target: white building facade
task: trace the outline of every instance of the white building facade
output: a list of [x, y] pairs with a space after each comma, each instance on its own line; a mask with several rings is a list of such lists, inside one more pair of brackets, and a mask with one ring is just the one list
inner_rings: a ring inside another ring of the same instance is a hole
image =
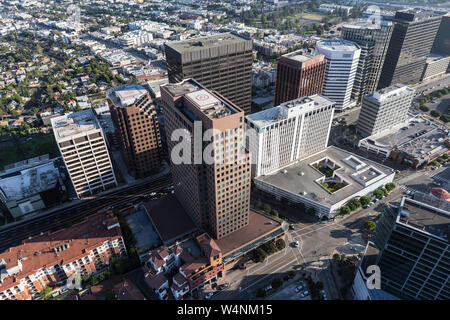
[[113, 169], [103, 132], [99, 123], [95, 117], [91, 109], [62, 116], [51, 119], [54, 135], [76, 193], [79, 198], [97, 193], [117, 186], [117, 181]]
[[324, 54], [327, 60], [327, 65], [325, 77], [322, 94], [335, 102], [336, 111], [342, 111], [356, 105], [356, 101], [351, 101], [351, 95], [355, 78], [359, 60], [361, 49], [356, 43], [345, 40], [323, 40], [316, 43], [316, 51], [319, 53]]
[[303, 158], [322, 150], [327, 147], [329, 134], [334, 113], [334, 102], [320, 95], [314, 95], [309, 97], [305, 97], [284, 103], [277, 107], [268, 109], [260, 112], [249, 115], [246, 118], [247, 142], [246, 140], [247, 147], [255, 158], [253, 172], [255, 177], [267, 174], [276, 170], [300, 158]]

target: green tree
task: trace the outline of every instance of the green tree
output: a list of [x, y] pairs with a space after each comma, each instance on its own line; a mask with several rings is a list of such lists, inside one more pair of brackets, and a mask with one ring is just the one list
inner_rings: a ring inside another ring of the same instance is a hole
[[266, 204], [264, 204], [263, 209], [267, 214], [270, 214], [271, 210], [271, 209], [270, 205]]
[[284, 240], [280, 238], [281, 239], [276, 240], [276, 243], [275, 244], [277, 249], [280, 250], [284, 249], [286, 246], [285, 242]]
[[340, 214], [343, 215], [349, 214], [351, 211], [350, 207], [348, 206], [342, 206], [340, 209]]
[[370, 220], [366, 220], [368, 221], [365, 221], [364, 226], [366, 230], [371, 231], [375, 229], [376, 225], [376, 223]]
[[272, 280], [271, 284], [273, 289], [277, 289], [281, 287], [283, 283], [283, 280], [280, 278], [276, 278]]
[[41, 290], [39, 294], [42, 299], [46, 300], [50, 299], [53, 291], [53, 288], [50, 286], [46, 286], [45, 288]]
[[258, 263], [259, 262], [263, 262], [267, 256], [265, 252], [262, 248], [256, 248], [253, 252], [253, 260]]
[[112, 291], [108, 291], [105, 295], [105, 300], [117, 300], [116, 296], [115, 295]]
[[277, 210], [273, 209], [271, 210], [271, 214], [275, 216], [275, 217], [279, 217], [279, 214]]
[[434, 160], [430, 163], [432, 166], [437, 166], [438, 164], [438, 162]]
[[259, 288], [257, 291], [257, 292], [256, 296], [260, 298], [264, 298], [266, 295], [266, 293], [264, 289], [263, 288]]
[[383, 197], [384, 193], [381, 189], [378, 189], [374, 191], [373, 194], [375, 197], [379, 199]]
[[90, 284], [93, 286], [97, 285], [99, 283], [99, 279], [98, 281], [97, 277], [92, 277], [90, 281]]
[[428, 107], [424, 105], [420, 105], [419, 109], [424, 112], [428, 112], [430, 110], [429, 107]]
[[390, 191], [394, 189], [395, 189], [396, 186], [395, 183], [391, 182], [389, 184], [388, 182], [385, 186], [385, 189], [388, 191]]
[[441, 112], [438, 110], [433, 110], [429, 113], [434, 117], [439, 117], [441, 116]]
[[367, 196], [363, 196], [360, 198], [360, 202], [362, 206], [365, 206], [369, 204], [370, 202], [370, 198]]

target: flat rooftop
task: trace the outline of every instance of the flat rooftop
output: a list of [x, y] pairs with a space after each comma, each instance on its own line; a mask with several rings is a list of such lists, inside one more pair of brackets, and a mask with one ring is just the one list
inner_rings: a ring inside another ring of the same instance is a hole
[[125, 84], [125, 85], [114, 87], [108, 90], [107, 93], [108, 98], [111, 100], [116, 107], [125, 107], [130, 106], [136, 103], [141, 97], [147, 93], [147, 90], [142, 86], [138, 84]]
[[[249, 213], [249, 224], [246, 226], [222, 238], [215, 241], [221, 250], [224, 257], [231, 255], [242, 255], [238, 251], [242, 250], [242, 254], [248, 252], [246, 246], [251, 245], [260, 246], [256, 242], [265, 236], [277, 231], [278, 230], [280, 234], [284, 232], [282, 229], [282, 224], [274, 219], [271, 219], [263, 215], [250, 210]], [[267, 241], [267, 240], [261, 243], [261, 244]]]
[[[285, 190], [289, 192], [323, 205], [329, 207], [343, 200], [351, 197], [356, 193], [366, 188], [377, 180], [394, 173], [392, 169], [333, 146], [331, 146], [321, 152], [309, 157], [295, 162], [280, 169], [276, 173], [256, 178], [255, 179]], [[339, 167], [333, 172], [349, 184], [338, 190], [331, 193], [316, 181], [324, 177], [324, 174], [311, 165], [326, 159]], [[377, 173], [375, 177], [371, 177], [370, 171], [372, 167]], [[357, 159], [358, 164], [351, 161], [353, 157]], [[362, 171], [367, 179], [361, 180], [362, 176]], [[360, 184], [363, 180], [366, 185]]]
[[187, 40], [183, 41], [179, 41], [166, 43], [167, 46], [173, 49], [178, 52], [182, 53], [187, 52], [192, 52], [200, 50], [219, 47], [232, 44], [240, 43], [244, 41], [252, 41], [241, 36], [229, 33], [222, 33], [216, 35], [194, 38]]
[[447, 242], [450, 240], [449, 236], [450, 230], [450, 212], [442, 210], [406, 197], [403, 197], [399, 210], [399, 214], [397, 220], [399, 222], [415, 227], [440, 238]]
[[437, 129], [414, 138], [406, 143], [399, 146], [398, 147], [399, 150], [417, 158], [429, 156], [432, 157], [441, 154], [445, 152], [449, 149], [445, 143], [445, 140], [449, 139], [448, 133], [441, 129]]
[[338, 51], [355, 51], [360, 50], [360, 48], [356, 43], [346, 40], [341, 40], [335, 39], [333, 40], [321, 40], [317, 42], [317, 46], [325, 48], [325, 47]]
[[318, 53], [313, 49], [312, 49], [310, 53], [309, 51], [304, 49], [301, 49], [296, 51], [282, 55], [282, 57], [286, 58], [300, 62], [302, 62], [310, 60], [318, 56], [323, 56], [322, 54]]
[[[332, 101], [321, 95], [317, 94], [315, 95], [301, 98], [286, 102], [276, 107], [271, 108], [258, 112], [251, 114], [246, 116], [247, 122], [251, 122], [256, 126], [260, 128], [264, 127], [279, 121], [293, 117], [299, 114], [306, 113], [318, 108], [326, 106], [335, 103]], [[288, 112], [291, 110], [296, 112]]]
[[430, 121], [421, 117], [410, 117], [405, 123], [401, 123], [390, 129], [386, 130], [374, 135], [368, 137], [364, 139], [367, 143], [373, 145], [390, 149], [403, 145], [419, 137], [423, 136], [427, 133], [438, 129], [437, 125]]
[[197, 227], [185, 211], [174, 194], [169, 195], [146, 203], [144, 205], [160, 237], [164, 244], [169, 244], [197, 230]]
[[221, 99], [216, 95], [192, 79], [188, 79], [176, 84], [167, 84], [163, 86], [173, 97], [182, 96], [200, 111], [213, 120], [219, 119], [242, 111]]
[[395, 98], [399, 98], [402, 96], [410, 94], [415, 92], [415, 90], [409, 87], [399, 83], [393, 85], [379, 90], [367, 96], [368, 99], [372, 99], [380, 101], [383, 101]]
[[55, 137], [57, 141], [61, 139], [75, 135], [93, 130], [100, 129], [100, 126], [92, 110], [88, 109], [79, 112], [68, 114], [61, 116], [53, 118], [51, 120], [52, 125]]
[[381, 21], [378, 23], [370, 23], [369, 20], [365, 19], [361, 19], [357, 21], [352, 23], [345, 24], [342, 26], [343, 28], [354, 29], [372, 29], [370, 30], [380, 29], [381, 26], [393, 26], [392, 22], [386, 21]]

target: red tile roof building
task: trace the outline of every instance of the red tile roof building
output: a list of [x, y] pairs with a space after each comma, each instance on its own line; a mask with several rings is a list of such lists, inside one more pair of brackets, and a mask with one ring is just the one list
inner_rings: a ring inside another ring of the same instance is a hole
[[112, 257], [127, 255], [118, 219], [106, 210], [88, 217], [83, 221], [72, 226], [52, 233], [48, 232], [26, 240], [20, 245], [9, 249], [0, 254], [0, 300], [24, 300], [36, 298], [41, 290], [47, 286], [64, 286], [68, 277], [77, 272], [84, 274], [94, 274], [103, 269]]
[[145, 267], [143, 268], [145, 281], [150, 288], [162, 299], [167, 299], [169, 286], [166, 275], [179, 267], [179, 272], [174, 276], [170, 290], [175, 299], [179, 300], [184, 298], [204, 284], [220, 277], [222, 277], [224, 268], [222, 261], [222, 254], [220, 249], [214, 240], [205, 233], [196, 236], [196, 241], [203, 254], [199, 257], [194, 257], [181, 247], [177, 245], [170, 248], [163, 246], [150, 252], [150, 257]]
[[125, 280], [121, 282], [117, 284], [116, 284], [112, 290], [117, 300], [146, 300], [144, 296], [138, 288], [132, 282], [128, 280]]

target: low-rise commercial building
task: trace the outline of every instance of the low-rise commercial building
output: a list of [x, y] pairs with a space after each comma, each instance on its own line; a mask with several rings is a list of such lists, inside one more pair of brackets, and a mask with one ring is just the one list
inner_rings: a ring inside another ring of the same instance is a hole
[[317, 216], [330, 218], [336, 215], [341, 207], [354, 198], [369, 194], [393, 180], [395, 174], [394, 170], [385, 166], [333, 146], [330, 146], [322, 151], [287, 166], [272, 174], [255, 178], [254, 183], [257, 188], [273, 195], [278, 199], [285, 198], [294, 203], [303, 203], [306, 209], [313, 208]]
[[445, 56], [445, 57], [437, 55], [431, 54], [427, 60], [425, 66], [422, 76], [421, 81], [427, 80], [434, 77], [443, 75], [448, 71], [450, 62], [450, 56]]
[[61, 201], [65, 195], [66, 188], [64, 184], [65, 178], [63, 171], [63, 164], [61, 158], [49, 159], [49, 155], [43, 155], [6, 166], [4, 170], [0, 172], [0, 199], [14, 219], [45, 208]]

